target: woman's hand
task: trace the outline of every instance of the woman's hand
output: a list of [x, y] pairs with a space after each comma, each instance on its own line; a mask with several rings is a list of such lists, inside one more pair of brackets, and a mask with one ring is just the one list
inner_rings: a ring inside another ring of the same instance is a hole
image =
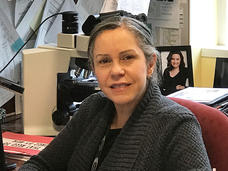
[[177, 90], [181, 90], [185, 88], [185, 86], [179, 85], [177, 85], [176, 88]]

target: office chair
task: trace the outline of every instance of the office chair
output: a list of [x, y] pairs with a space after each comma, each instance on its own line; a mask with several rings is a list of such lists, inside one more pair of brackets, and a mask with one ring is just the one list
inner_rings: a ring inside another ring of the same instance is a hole
[[172, 100], [187, 108], [194, 113], [200, 124], [203, 138], [206, 148], [210, 161], [212, 168], [216, 168], [216, 171], [224, 171], [228, 170], [228, 117], [223, 113], [215, 108], [202, 104], [188, 100], [180, 99], [178, 98], [168, 97]]

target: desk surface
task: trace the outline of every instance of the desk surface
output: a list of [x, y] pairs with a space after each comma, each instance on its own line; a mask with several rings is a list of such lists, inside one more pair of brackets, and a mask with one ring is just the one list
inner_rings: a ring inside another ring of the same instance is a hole
[[19, 114], [15, 115], [15, 114], [11, 116], [7, 116], [7, 117], [3, 123], [1, 124], [2, 128], [3, 133], [4, 131], [8, 131], [18, 133], [23, 133], [23, 123], [22, 114]]
[[22, 166], [25, 161], [19, 160], [10, 159], [6, 158], [6, 162], [10, 164], [12, 163], [16, 163], [16, 168], [10, 171], [18, 171], [21, 166]]

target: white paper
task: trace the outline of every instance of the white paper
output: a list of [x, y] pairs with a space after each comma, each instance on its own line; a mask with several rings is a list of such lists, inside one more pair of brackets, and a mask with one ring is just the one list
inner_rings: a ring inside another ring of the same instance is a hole
[[118, 3], [117, 11], [118, 10], [124, 10], [133, 14], [136, 15], [140, 13], [144, 13], [146, 16], [148, 13], [148, 11], [150, 0], [119, 0]]
[[[61, 33], [62, 31], [62, 15], [58, 15], [51, 26], [49, 30], [46, 34], [44, 42], [46, 44], [50, 44], [52, 43], [57, 44], [57, 37], [58, 33]], [[65, 1], [62, 6], [60, 12], [67, 11], [75, 11], [76, 9], [76, 5], [74, 1], [72, 0], [65, 0]]]
[[35, 31], [37, 36], [38, 27], [42, 26], [40, 25], [41, 23], [42, 18], [44, 9], [45, 8], [46, 0], [42, 0], [44, 1], [39, 5], [41, 6], [37, 9], [36, 13], [37, 14], [33, 16], [33, 19], [30, 23], [30, 28], [34, 33]]
[[163, 28], [159, 27], [158, 30], [159, 28], [159, 44], [165, 46], [180, 45], [181, 43], [181, 33], [180, 29], [167, 28]]
[[[54, 14], [59, 12], [65, 0], [47, 0], [44, 10], [42, 20], [43, 21], [48, 17]], [[39, 47], [37, 46], [45, 44], [45, 38], [46, 34], [53, 23], [56, 17], [55, 15], [54, 17], [53, 17], [49, 19], [45, 22], [43, 24], [39, 29], [37, 37], [35, 44], [35, 47]]]
[[5, 15], [7, 19], [8, 19], [11, 24], [13, 24], [14, 18], [14, 11], [15, 1], [3, 0], [1, 0], [0, 10], [4, 13], [7, 15]]
[[185, 10], [181, 9], [179, 11], [179, 24], [180, 26], [178, 27], [183, 28], [185, 23], [184, 22], [184, 11]]
[[3, 39], [6, 38], [9, 43], [13, 51], [15, 51], [15, 52], [19, 50], [22, 45], [24, 44], [22, 40], [20, 38], [14, 27], [7, 18], [5, 14], [1, 9], [0, 11], [0, 16], [1, 26], [5, 33], [5, 35]]
[[193, 87], [190, 87], [186, 88], [177, 92], [173, 93], [167, 96], [170, 97], [174, 97], [183, 99], [190, 100], [197, 102], [205, 103], [209, 103], [214, 100], [224, 96], [224, 95], [228, 95], [228, 88], [209, 88]]
[[18, 33], [22, 39], [22, 40], [26, 41], [31, 32], [32, 31], [30, 27], [30, 24], [33, 20], [36, 15], [37, 11], [39, 10], [41, 5], [43, 4], [42, 0], [34, 0], [32, 4], [27, 12], [20, 23], [16, 29]]
[[8, 91], [2, 88], [0, 88], [0, 106], [4, 105], [4, 104], [10, 100], [10, 99], [14, 97], [14, 93]]
[[79, 16], [78, 15], [79, 27], [79, 33], [82, 33], [82, 26], [85, 21], [88, 17], [90, 15], [96, 15], [97, 13], [97, 16], [100, 12], [104, 2], [104, 0], [78, 0], [77, 4], [76, 5], [76, 11], [78, 12]]
[[33, 1], [34, 0], [16, 0], [15, 3], [16, 3], [15, 6], [15, 19], [14, 23], [15, 21], [15, 26], [17, 27], [20, 22], [23, 18], [31, 5]]
[[[11, 46], [13, 45], [17, 45], [19, 44], [14, 44], [16, 40], [19, 40], [19, 36], [16, 31], [12, 22], [9, 21], [7, 16], [6, 15], [3, 11], [4, 10], [0, 10], [0, 69], [2, 70], [5, 65], [9, 62], [16, 52], [15, 51], [14, 52], [12, 47], [18, 47], [14, 50], [18, 50], [19, 47], [22, 47], [20, 46]], [[11, 63], [2, 73], [0, 73], [1, 76], [6, 78], [15, 82], [20, 82], [20, 72], [21, 66], [20, 68], [21, 58], [21, 54], [20, 54], [16, 56], [16, 57]], [[4, 104], [14, 96], [14, 94], [8, 91], [1, 88], [0, 91], [0, 107]], [[22, 44], [24, 43], [22, 42], [18, 42]]]
[[118, 0], [105, 0], [103, 4], [102, 8], [100, 12], [103, 13], [114, 11], [118, 10], [117, 9], [118, 4]]
[[151, 24], [157, 27], [175, 28], [178, 29], [179, 27], [179, 16], [180, 12], [179, 11], [180, 9], [179, 4], [179, 0], [168, 1], [164, 0], [151, 0], [150, 2], [148, 14], [148, 23], [153, 23]]

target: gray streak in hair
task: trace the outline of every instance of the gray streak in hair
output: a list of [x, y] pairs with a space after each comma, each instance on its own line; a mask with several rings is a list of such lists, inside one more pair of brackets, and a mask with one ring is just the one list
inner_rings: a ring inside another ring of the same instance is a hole
[[94, 65], [93, 60], [93, 53], [95, 41], [97, 37], [98, 36], [103, 32], [108, 30], [112, 30], [120, 27], [125, 28], [134, 34], [137, 40], [139, 46], [142, 50], [144, 53], [147, 62], [149, 62], [153, 57], [153, 55], [156, 55], [157, 57], [156, 67], [152, 75], [152, 79], [158, 83], [160, 83], [161, 79], [160, 76], [161, 64], [160, 55], [158, 51], [155, 48], [153, 44], [153, 37], [150, 29], [143, 23], [135, 19], [128, 17], [118, 17], [114, 16], [116, 17], [111, 17], [103, 21], [95, 26], [95, 27], [92, 31], [90, 37], [88, 49], [88, 53], [90, 65], [93, 69]]

